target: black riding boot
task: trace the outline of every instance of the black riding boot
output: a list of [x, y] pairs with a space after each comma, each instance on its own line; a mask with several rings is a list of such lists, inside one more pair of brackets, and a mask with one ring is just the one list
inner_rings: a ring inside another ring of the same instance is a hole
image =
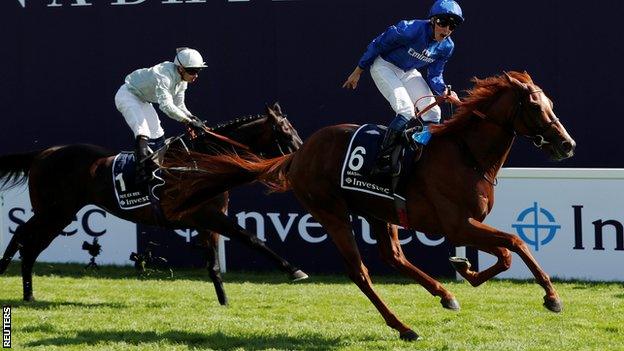
[[150, 164], [148, 157], [151, 153], [151, 150], [149, 146], [149, 138], [142, 135], [136, 137], [135, 151], [136, 161], [136, 165], [135, 176], [137, 184], [147, 183], [151, 179], [151, 175]]
[[382, 174], [398, 175], [400, 171], [400, 166], [398, 162], [398, 154], [400, 151], [400, 145], [397, 145], [397, 141], [403, 132], [409, 119], [399, 114], [393, 120], [388, 127], [380, 148], [380, 152], [377, 158], [376, 166], [372, 170], [370, 175], [375, 176]]
[[388, 128], [381, 145], [375, 168], [371, 171], [371, 175], [388, 174], [395, 175], [398, 173], [399, 167], [397, 163], [399, 157], [394, 157], [395, 152], [399, 145], [397, 145], [397, 141], [402, 132]]

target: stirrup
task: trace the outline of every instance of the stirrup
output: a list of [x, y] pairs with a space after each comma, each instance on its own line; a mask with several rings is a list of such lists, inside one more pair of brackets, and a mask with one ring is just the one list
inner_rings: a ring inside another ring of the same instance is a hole
[[401, 144], [395, 145], [391, 149], [376, 159], [375, 166], [371, 169], [370, 176], [388, 175], [394, 177], [400, 174], [401, 169], [401, 165], [398, 159], [398, 155], [402, 149]]

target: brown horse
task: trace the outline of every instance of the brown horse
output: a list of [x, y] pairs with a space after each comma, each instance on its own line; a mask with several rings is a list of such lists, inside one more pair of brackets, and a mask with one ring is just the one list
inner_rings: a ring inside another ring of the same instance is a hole
[[[516, 236], [499, 230], [482, 223], [494, 204], [494, 184], [498, 172], [506, 160], [516, 135], [526, 136], [555, 159], [560, 160], [573, 156], [575, 143], [553, 112], [552, 102], [526, 73], [512, 72], [482, 80], [474, 79], [475, 84], [467, 99], [450, 121], [432, 128], [433, 136], [419, 162], [410, 170], [407, 188], [407, 218], [410, 227], [423, 232], [443, 234], [452, 244], [459, 246], [472, 246], [496, 256], [498, 260], [494, 265], [480, 272], [472, 271], [468, 262], [456, 262], [455, 266], [463, 277], [475, 287], [510, 267], [512, 251], [518, 254], [533, 273], [537, 281], [545, 289], [544, 306], [557, 313], [562, 309], [562, 303], [548, 275], [541, 269], [525, 243]], [[275, 190], [282, 191], [292, 189], [301, 203], [327, 231], [343, 257], [349, 276], [380, 312], [388, 326], [398, 331], [402, 339], [415, 340], [419, 336], [392, 312], [373, 289], [370, 277], [357, 248], [349, 218], [350, 213], [357, 213], [367, 218], [376, 237], [383, 260], [402, 273], [414, 279], [433, 295], [440, 297], [443, 306], [450, 309], [459, 309], [456, 298], [438, 282], [411, 264], [404, 255], [399, 243], [396, 224], [400, 222], [393, 201], [358, 192], [347, 192], [340, 187], [341, 166], [351, 137], [358, 126], [344, 124], [321, 129], [311, 136], [298, 151], [290, 155], [271, 160], [225, 155], [203, 159], [200, 166], [217, 163], [229, 164], [232, 172], [238, 174], [243, 170], [248, 172], [248, 178], [260, 179]], [[210, 167], [211, 173], [228, 170], [228, 166]]]
[[[305, 279], [307, 275], [276, 254], [253, 234], [243, 229], [225, 215], [228, 203], [228, 194], [221, 192], [239, 184], [233, 178], [214, 180], [221, 191], [199, 199], [193, 210], [181, 215], [175, 214], [173, 210], [181, 199], [195, 194], [192, 186], [181, 192], [169, 190], [172, 183], [195, 171], [191, 169], [170, 170], [164, 173], [166, 184], [161, 197], [162, 219], [155, 214], [155, 207], [149, 206], [128, 210], [121, 210], [114, 195], [111, 167], [114, 157], [113, 153], [93, 145], [67, 145], [24, 154], [0, 156], [0, 179], [4, 178], [4, 187], [8, 188], [25, 181], [28, 176], [31, 201], [34, 213], [33, 217], [17, 228], [0, 262], [0, 273], [4, 272], [18, 248], [21, 252], [24, 301], [34, 300], [32, 288], [32, 268], [37, 257], [72, 220], [77, 211], [87, 204], [93, 204], [101, 207], [116, 216], [133, 222], [175, 228], [193, 228], [198, 230], [200, 244], [206, 247], [209, 272], [221, 304], [226, 304], [227, 300], [219, 271], [217, 243], [219, 233], [235, 238], [256, 249], [268, 257], [294, 280]], [[247, 146], [251, 152], [273, 157], [297, 150], [302, 142], [296, 131], [282, 113], [279, 105], [275, 104], [272, 108], [268, 108], [267, 114], [242, 118], [216, 126], [213, 130]], [[211, 153], [231, 150], [232, 146], [208, 134], [203, 134], [190, 141], [172, 143], [164, 157], [164, 162], [178, 154], [186, 152], [187, 146], [198, 152]]]

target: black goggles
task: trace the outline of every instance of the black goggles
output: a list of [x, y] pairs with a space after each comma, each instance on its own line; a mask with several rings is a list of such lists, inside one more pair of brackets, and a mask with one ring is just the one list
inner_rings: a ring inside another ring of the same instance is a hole
[[184, 68], [184, 71], [191, 75], [195, 75], [199, 74], [199, 72], [203, 69], [201, 68]]
[[450, 17], [436, 17], [434, 21], [436, 25], [437, 25], [441, 27], [446, 27], [448, 26], [451, 31], [455, 30], [458, 26], [459, 25], [454, 18]]

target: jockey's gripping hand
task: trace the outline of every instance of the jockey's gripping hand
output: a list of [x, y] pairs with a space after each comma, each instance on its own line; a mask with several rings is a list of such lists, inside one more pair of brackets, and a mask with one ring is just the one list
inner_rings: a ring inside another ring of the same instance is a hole
[[204, 122], [199, 118], [195, 116], [191, 116], [190, 119], [189, 124], [193, 126], [198, 128], [203, 129], [205, 126]]

